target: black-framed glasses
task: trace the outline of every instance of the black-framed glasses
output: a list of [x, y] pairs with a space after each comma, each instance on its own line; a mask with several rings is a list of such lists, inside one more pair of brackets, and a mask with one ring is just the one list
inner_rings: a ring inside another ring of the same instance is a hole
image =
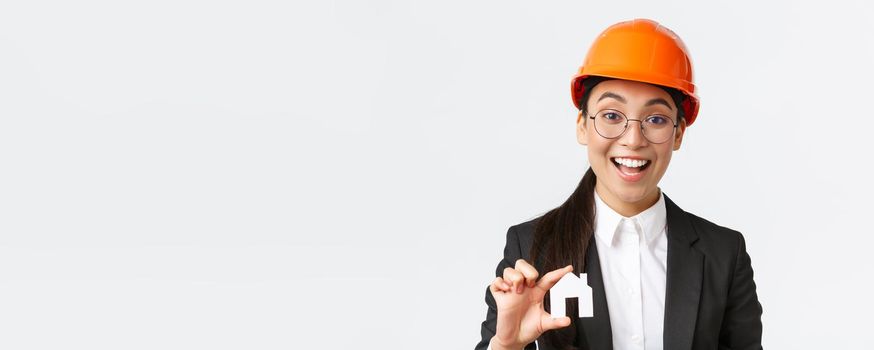
[[651, 143], [658, 144], [666, 142], [672, 138], [678, 125], [673, 119], [667, 116], [659, 114], [653, 114], [641, 119], [629, 119], [622, 112], [612, 109], [604, 109], [595, 114], [594, 116], [588, 115], [588, 118], [594, 120], [594, 127], [597, 133], [601, 136], [608, 139], [615, 139], [621, 137], [626, 131], [630, 121], [635, 121], [639, 122], [643, 136]]

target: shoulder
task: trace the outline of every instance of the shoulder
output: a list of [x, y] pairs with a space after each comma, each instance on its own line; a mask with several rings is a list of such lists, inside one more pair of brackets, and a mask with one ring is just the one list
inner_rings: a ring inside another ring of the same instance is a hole
[[681, 208], [665, 195], [665, 199], [668, 218], [668, 236], [677, 235], [675, 238], [692, 243], [695, 248], [706, 255], [715, 256], [723, 256], [727, 258], [731, 256], [738, 256], [741, 250], [745, 249], [744, 236], [738, 231], [715, 223]]
[[515, 234], [519, 237], [533, 237], [534, 231], [538, 223], [542, 216], [538, 216], [538, 217], [513, 225], [509, 228], [510, 232]]
[[686, 212], [686, 215], [693, 227], [699, 234], [705, 236], [704, 238], [719, 240], [735, 240], [743, 236], [739, 231], [717, 224], [709, 220], [692, 213]]
[[695, 244], [696, 248], [709, 255], [726, 255], [734, 258], [740, 251], [745, 250], [745, 241], [742, 233], [734, 229], [717, 224], [709, 220], [692, 213], [683, 211], [691, 226], [697, 235], [698, 240]]
[[[535, 217], [536, 218], [510, 226], [507, 232], [505, 254], [504, 256], [511, 255], [515, 258], [522, 258], [528, 260], [530, 256], [529, 252], [533, 244], [535, 230], [538, 222], [542, 216]], [[515, 254], [510, 253], [515, 251]]]

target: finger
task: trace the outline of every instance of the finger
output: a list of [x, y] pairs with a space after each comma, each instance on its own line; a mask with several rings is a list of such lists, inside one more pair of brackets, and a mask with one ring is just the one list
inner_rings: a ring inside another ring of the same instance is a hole
[[525, 278], [526, 286], [529, 287], [533, 287], [535, 284], [539, 275], [538, 271], [531, 265], [523, 259], [516, 260], [515, 269], [522, 273]]
[[569, 317], [553, 318], [550, 316], [544, 316], [541, 320], [541, 326], [544, 332], [545, 331], [566, 327], [570, 325], [571, 321]]
[[546, 274], [538, 282], [536, 286], [544, 290], [548, 290], [554, 286], [564, 275], [573, 271], [572, 265], [569, 265], [560, 269], [554, 270]]
[[498, 277], [491, 283], [490, 288], [493, 293], [498, 291], [505, 292], [509, 292], [511, 288], [511, 286], [507, 283], [500, 277]]
[[518, 271], [512, 268], [504, 268], [504, 272], [503, 279], [507, 282], [515, 289], [518, 294], [521, 294], [524, 287], [524, 276]]

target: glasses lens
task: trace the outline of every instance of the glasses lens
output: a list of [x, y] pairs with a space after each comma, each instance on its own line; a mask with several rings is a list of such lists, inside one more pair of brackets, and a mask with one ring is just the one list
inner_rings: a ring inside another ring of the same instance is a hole
[[595, 115], [594, 124], [596, 130], [602, 137], [609, 138], [615, 138], [620, 136], [624, 132], [627, 122], [626, 117], [620, 112], [613, 110], [602, 110]]
[[674, 123], [672, 119], [666, 116], [658, 115], [652, 115], [646, 118], [645, 118], [642, 124], [644, 135], [651, 143], [662, 143], [668, 141], [673, 135], [674, 127]]

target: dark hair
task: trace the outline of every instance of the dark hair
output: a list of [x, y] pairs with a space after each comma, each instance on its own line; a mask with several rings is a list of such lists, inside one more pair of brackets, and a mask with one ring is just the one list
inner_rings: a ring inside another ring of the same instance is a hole
[[[575, 190], [563, 204], [543, 214], [536, 223], [532, 247], [530, 253], [531, 259], [541, 270], [541, 274], [572, 264], [576, 275], [585, 272], [586, 253], [595, 229], [595, 213], [594, 190], [596, 182], [596, 176], [590, 167], [585, 173]], [[567, 305], [567, 315], [571, 315], [571, 326], [546, 332], [540, 337], [540, 342], [559, 349], [577, 349], [574, 345], [576, 338], [576, 317], [578, 305], [577, 300], [568, 300]], [[595, 76], [586, 79], [583, 83], [584, 93], [581, 100], [580, 110], [584, 119], [587, 114], [587, 102], [594, 86], [610, 78]], [[672, 88], [656, 85], [666, 91], [672, 98], [678, 111], [678, 119], [681, 123], [685, 115], [681, 105], [686, 96], [681, 92]], [[549, 297], [544, 299], [544, 306], [549, 307]]]

